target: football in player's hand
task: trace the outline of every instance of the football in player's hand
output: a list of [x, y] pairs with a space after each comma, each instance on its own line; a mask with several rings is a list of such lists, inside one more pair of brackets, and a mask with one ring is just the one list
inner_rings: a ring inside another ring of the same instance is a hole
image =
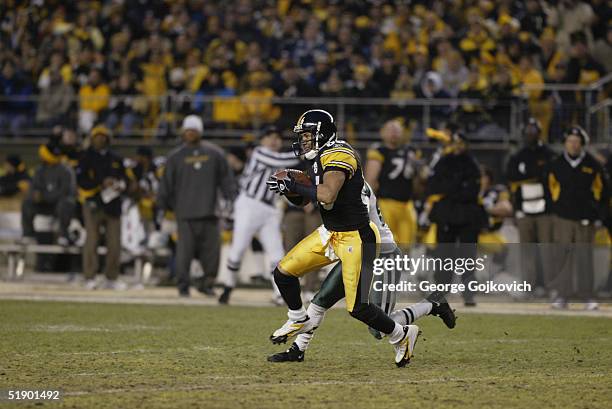
[[[292, 169], [284, 169], [276, 172], [273, 176], [280, 180], [287, 178], [289, 174], [295, 179], [296, 183], [303, 184], [301, 185], [311, 186], [312, 182], [309, 177], [306, 173], [300, 170]], [[288, 193], [287, 196], [293, 197], [300, 196], [294, 193]]]

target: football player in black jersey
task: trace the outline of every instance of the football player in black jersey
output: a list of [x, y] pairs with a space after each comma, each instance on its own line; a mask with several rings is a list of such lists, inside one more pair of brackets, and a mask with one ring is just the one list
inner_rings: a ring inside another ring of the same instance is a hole
[[413, 184], [417, 176], [420, 153], [402, 142], [404, 128], [400, 121], [392, 120], [385, 123], [380, 131], [382, 143], [376, 143], [368, 150], [365, 172], [366, 180], [376, 192], [380, 209], [385, 220], [393, 232], [395, 240], [399, 245], [406, 245], [415, 243], [417, 228], [417, 219], [413, 201]]
[[299, 277], [339, 260], [342, 264], [342, 278], [346, 299], [346, 307], [351, 316], [386, 335], [394, 348], [396, 365], [403, 366], [410, 360], [419, 332], [416, 325], [398, 325], [377, 306], [367, 301], [372, 278], [372, 268], [380, 240], [379, 232], [374, 224], [370, 222], [367, 205], [362, 200], [361, 194], [364, 182], [360, 161], [356, 153], [348, 143], [337, 139], [335, 121], [330, 113], [316, 109], [305, 112], [299, 119], [294, 129], [298, 139], [293, 144], [295, 153], [312, 162], [310, 175], [313, 184], [309, 186], [298, 182], [289, 174], [285, 179], [269, 178], [270, 189], [280, 194], [294, 193], [300, 196], [287, 197], [294, 205], [304, 205], [309, 202], [318, 203], [323, 224], [289, 251], [274, 271], [274, 279], [289, 309], [287, 322], [270, 336], [272, 343], [285, 343], [288, 338], [316, 329], [301, 303]]

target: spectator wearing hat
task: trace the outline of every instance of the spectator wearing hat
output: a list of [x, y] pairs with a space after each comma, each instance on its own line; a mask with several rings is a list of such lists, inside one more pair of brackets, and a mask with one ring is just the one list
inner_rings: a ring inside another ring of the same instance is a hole
[[[541, 243], [548, 244], [553, 242], [552, 237], [553, 225], [550, 196], [547, 187], [547, 171], [555, 155], [543, 140], [539, 122], [534, 118], [530, 118], [523, 129], [524, 146], [511, 156], [507, 164], [506, 175], [509, 182], [514, 205], [516, 221], [522, 246], [521, 251], [522, 269], [525, 280], [536, 285], [538, 267], [535, 243]], [[540, 247], [542, 279], [542, 284], [549, 285], [552, 277], [549, 248]]]
[[[585, 308], [590, 310], [597, 309], [598, 305], [593, 299], [594, 288], [593, 255], [593, 247], [596, 225], [607, 220], [609, 201], [609, 186], [606, 174], [597, 160], [585, 150], [589, 138], [586, 132], [580, 126], [573, 126], [564, 134], [564, 152], [551, 163], [548, 173], [548, 187], [550, 192], [554, 217], [553, 228], [553, 241], [559, 245], [555, 267], [558, 274], [551, 285], [557, 292], [552, 308], [567, 308], [567, 300], [575, 294], [586, 303]], [[577, 277], [578, 291], [574, 292], [574, 277]]]
[[40, 146], [38, 152], [41, 163], [35, 172], [28, 194], [22, 203], [22, 226], [24, 242], [36, 242], [34, 228], [34, 217], [39, 214], [53, 215], [59, 220], [59, 229], [58, 244], [66, 246], [70, 244], [68, 229], [75, 207], [76, 188], [73, 170], [62, 162], [62, 151], [58, 144], [50, 143]]
[[220, 252], [220, 225], [215, 211], [218, 201], [218, 190], [227, 200], [233, 200], [236, 194], [236, 183], [223, 151], [215, 145], [201, 140], [203, 132], [203, 126], [201, 118], [195, 115], [188, 115], [184, 120], [181, 128], [183, 141], [181, 145], [169, 153], [157, 197], [157, 204], [163, 210], [175, 212], [178, 228], [178, 235], [176, 267], [177, 286], [180, 296], [189, 297], [190, 267], [193, 258], [198, 257], [205, 275], [197, 289], [207, 295], [214, 295], [212, 287], [218, 272]]
[[90, 134], [90, 145], [82, 154], [76, 169], [79, 202], [81, 202], [84, 222], [86, 231], [86, 239], [83, 250], [83, 272], [86, 279], [86, 288], [94, 289], [98, 286], [95, 277], [99, 268], [97, 248], [101, 237], [100, 227], [104, 226], [104, 237], [107, 250], [104, 273], [108, 281], [107, 286], [114, 289], [123, 289], [125, 284], [116, 280], [119, 274], [120, 264], [121, 237], [120, 224], [122, 194], [128, 186], [128, 176], [124, 167], [123, 158], [110, 149], [112, 135], [109, 129], [100, 125], [93, 128]]

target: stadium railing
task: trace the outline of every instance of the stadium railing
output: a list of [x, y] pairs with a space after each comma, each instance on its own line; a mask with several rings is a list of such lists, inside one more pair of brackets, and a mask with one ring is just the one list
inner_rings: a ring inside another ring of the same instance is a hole
[[[424, 129], [439, 126], [452, 120], [461, 123], [473, 140], [505, 147], [520, 139], [520, 129], [528, 115], [536, 115], [550, 130], [551, 140], [560, 139], [560, 133], [569, 123], [578, 123], [585, 127], [594, 142], [610, 143], [610, 101], [602, 99], [603, 91], [612, 81], [612, 73], [591, 85], [561, 84], [546, 84], [539, 86], [525, 86], [515, 91], [513, 97], [504, 99], [486, 98], [482, 99], [442, 98], [421, 99], [407, 98], [348, 98], [344, 97], [290, 98], [279, 97], [259, 98], [240, 96], [220, 96], [183, 93], [174, 93], [158, 96], [112, 95], [113, 100], [134, 105], [135, 122], [141, 124], [125, 133], [119, 125], [116, 130], [116, 142], [121, 145], [138, 145], [144, 140], [162, 145], [175, 143], [183, 115], [194, 112], [203, 116], [207, 138], [225, 146], [235, 144], [249, 134], [256, 134], [263, 124], [275, 123], [288, 134], [296, 119], [303, 110], [315, 107], [327, 109], [336, 116], [338, 127], [358, 147], [363, 148], [377, 138], [379, 129], [385, 120], [397, 117], [404, 118], [414, 142], [427, 144]], [[29, 102], [29, 111], [2, 112], [4, 126], [0, 131], [0, 143], [37, 144], [50, 135], [51, 123], [36, 123], [36, 107], [41, 96], [8, 97], [0, 95], [0, 105]], [[79, 99], [75, 97], [68, 113], [58, 122], [74, 127], [79, 127]], [[112, 108], [99, 114], [98, 120], [117, 123], [117, 118], [112, 118]], [[17, 115], [22, 115], [19, 128], [11, 129], [9, 121]], [[529, 99], [535, 93], [541, 94], [538, 98]], [[88, 129], [81, 126], [82, 133]]]

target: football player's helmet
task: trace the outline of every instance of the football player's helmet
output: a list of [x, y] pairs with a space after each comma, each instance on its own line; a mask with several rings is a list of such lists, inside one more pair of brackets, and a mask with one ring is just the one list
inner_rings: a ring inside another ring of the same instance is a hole
[[[294, 128], [294, 133], [297, 133], [296, 138], [292, 145], [293, 150], [296, 156], [303, 156], [309, 160], [314, 159], [320, 150], [325, 146], [331, 146], [336, 140], [336, 125], [333, 117], [329, 112], [319, 109], [315, 109], [307, 111], [301, 115], [297, 123]], [[303, 138], [309, 133], [309, 138]]]

